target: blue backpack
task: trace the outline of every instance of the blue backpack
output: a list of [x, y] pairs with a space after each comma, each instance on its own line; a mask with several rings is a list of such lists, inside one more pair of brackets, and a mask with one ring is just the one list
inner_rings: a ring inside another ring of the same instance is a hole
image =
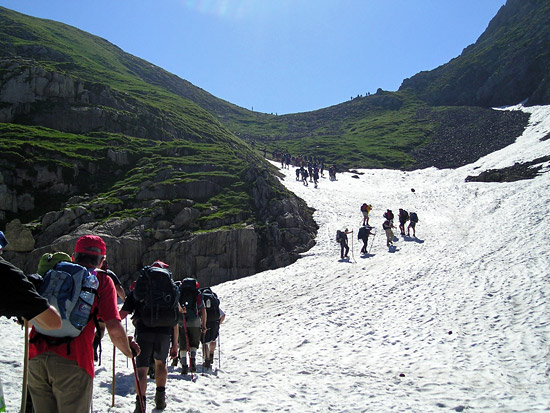
[[93, 317], [92, 310], [99, 282], [94, 272], [90, 272], [87, 268], [77, 264], [69, 262], [60, 262], [52, 269], [45, 273], [43, 282], [38, 291], [40, 295], [46, 298], [51, 305], [57, 309], [62, 319], [62, 327], [58, 330], [46, 330], [41, 328], [35, 324], [34, 326], [37, 332], [50, 337], [64, 337], [73, 338], [78, 336]]

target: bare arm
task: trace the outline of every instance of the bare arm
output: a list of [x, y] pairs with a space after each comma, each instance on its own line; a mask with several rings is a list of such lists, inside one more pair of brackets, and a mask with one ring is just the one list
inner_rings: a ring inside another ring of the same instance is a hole
[[34, 317], [31, 321], [37, 326], [41, 328], [51, 330], [55, 330], [61, 328], [62, 324], [61, 318], [58, 312], [55, 308], [50, 305], [46, 310]]
[[126, 299], [126, 295], [124, 289], [121, 285], [119, 285], [115, 287], [117, 294], [121, 299], [123, 301], [127, 300]]
[[139, 345], [133, 341], [130, 337], [127, 337], [126, 332], [120, 321], [117, 319], [113, 319], [106, 322], [105, 324], [112, 342], [124, 355], [130, 358], [133, 358], [132, 350], [133, 348], [137, 356], [140, 352]]

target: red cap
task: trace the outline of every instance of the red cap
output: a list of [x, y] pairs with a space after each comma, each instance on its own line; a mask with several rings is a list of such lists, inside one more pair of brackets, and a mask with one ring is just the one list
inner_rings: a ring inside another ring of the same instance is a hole
[[150, 266], [155, 267], [167, 269], [169, 266], [169, 265], [159, 260], [157, 260]]
[[75, 253], [83, 253], [93, 255], [106, 255], [106, 246], [104, 242], [101, 237], [94, 235], [86, 235], [79, 238], [76, 243], [75, 249]]

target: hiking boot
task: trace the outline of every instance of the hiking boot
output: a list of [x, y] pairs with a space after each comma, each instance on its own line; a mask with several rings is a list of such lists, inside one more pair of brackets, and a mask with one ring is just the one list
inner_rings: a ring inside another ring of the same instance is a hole
[[212, 364], [211, 360], [209, 357], [205, 359], [202, 366], [205, 368], [210, 368]]
[[144, 395], [142, 399], [143, 405], [143, 411], [139, 400], [139, 395], [136, 395], [136, 406], [134, 412], [135, 413], [141, 413], [146, 411], [146, 398]]
[[190, 358], [190, 371], [192, 372], [196, 372], [196, 363], [195, 358]]
[[166, 404], [165, 391], [159, 390], [157, 388], [155, 395], [155, 401], [156, 409], [161, 410], [165, 409], [166, 408]]
[[178, 365], [179, 361], [179, 357], [175, 357], [172, 361], [171, 365], [172, 367], [176, 367]]
[[186, 375], [188, 372], [188, 368], [187, 364], [182, 364], [182, 369], [181, 373], [182, 375]]

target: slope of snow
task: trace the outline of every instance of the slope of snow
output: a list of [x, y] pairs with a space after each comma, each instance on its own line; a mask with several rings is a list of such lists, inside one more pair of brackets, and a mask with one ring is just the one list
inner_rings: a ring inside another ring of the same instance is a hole
[[[214, 287], [228, 316], [221, 330], [221, 364], [216, 354], [215, 371], [198, 375], [195, 383], [180, 375], [179, 368], [169, 367], [166, 412], [237, 412], [280, 411], [306, 412], [483, 411], [546, 411], [550, 406], [549, 354], [550, 338], [550, 255], [547, 247], [550, 236], [550, 174], [546, 173], [534, 179], [509, 183], [464, 183], [464, 178], [490, 168], [500, 168], [550, 154], [550, 140], [541, 141], [550, 131], [550, 107], [521, 108], [532, 113], [529, 127], [516, 143], [457, 170], [424, 169], [419, 171], [363, 170], [360, 175], [340, 174], [334, 183], [323, 177], [317, 189], [295, 181], [294, 169], [284, 170], [286, 186], [316, 209], [315, 218], [320, 227], [316, 246], [293, 265]], [[103, 343], [103, 362], [94, 381], [94, 412], [132, 412], [135, 399], [133, 372], [119, 351], [116, 357], [116, 405], [111, 408], [112, 346], [106, 336]], [[9, 411], [17, 411], [20, 403], [23, 350], [23, 334], [18, 326], [3, 317], [0, 353], [0, 370]], [[394, 249], [388, 250], [381, 226], [385, 209], [418, 211], [417, 238], [398, 236]], [[362, 219], [359, 207], [364, 201], [373, 204], [370, 222], [377, 230], [371, 254], [361, 258], [356, 234]], [[354, 229], [351, 260], [340, 261], [338, 244], [334, 240], [336, 229]], [[149, 381], [147, 412], [153, 411], [154, 382]]]

